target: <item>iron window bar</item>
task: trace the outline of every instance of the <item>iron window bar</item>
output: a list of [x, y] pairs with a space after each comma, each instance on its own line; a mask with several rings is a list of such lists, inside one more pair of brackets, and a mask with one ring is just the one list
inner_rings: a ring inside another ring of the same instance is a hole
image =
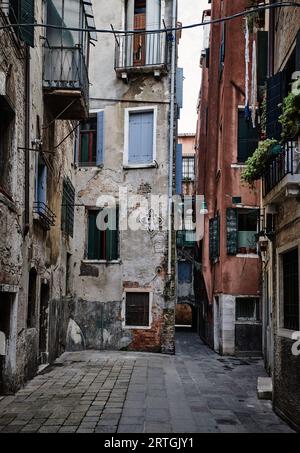
[[263, 195], [266, 196], [285, 176], [289, 174], [294, 175], [294, 166], [295, 142], [285, 142], [281, 148], [281, 152], [277, 155], [272, 157], [267, 164], [266, 168], [263, 175]]
[[55, 220], [56, 216], [44, 202], [37, 201], [33, 203], [33, 212], [38, 215], [40, 220], [44, 227], [48, 230], [50, 230], [51, 226], [55, 226]]

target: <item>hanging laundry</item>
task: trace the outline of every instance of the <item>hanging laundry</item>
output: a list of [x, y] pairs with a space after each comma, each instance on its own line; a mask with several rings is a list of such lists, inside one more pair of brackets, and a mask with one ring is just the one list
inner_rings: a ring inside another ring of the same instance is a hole
[[249, 121], [251, 117], [251, 113], [249, 107], [249, 64], [250, 60], [249, 51], [249, 28], [247, 19], [246, 17], [245, 24], [245, 118]]
[[256, 46], [256, 42], [254, 39], [253, 43], [252, 58], [252, 71], [251, 92], [251, 115], [253, 128], [257, 127], [256, 126], [256, 111], [257, 91], [257, 57]]

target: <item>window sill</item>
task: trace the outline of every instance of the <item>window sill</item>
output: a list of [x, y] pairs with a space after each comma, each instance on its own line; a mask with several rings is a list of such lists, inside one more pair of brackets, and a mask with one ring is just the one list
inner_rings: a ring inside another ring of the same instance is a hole
[[151, 326], [129, 326], [123, 325], [123, 328], [127, 330], [147, 330], [151, 329]]
[[89, 264], [93, 264], [98, 265], [103, 264], [107, 265], [114, 264], [122, 264], [122, 263], [121, 259], [108, 261], [106, 260], [90, 260], [86, 259], [81, 261], [83, 262], [81, 263]]
[[262, 325], [262, 322], [261, 321], [253, 320], [244, 320], [246, 321], [241, 320], [237, 320], [236, 319], [235, 324], [242, 325]]
[[300, 338], [300, 332], [298, 331], [291, 330], [283, 328], [279, 328], [277, 331], [277, 336], [285, 338], [292, 340], [297, 340], [297, 338]]
[[5, 205], [12, 211], [15, 213], [17, 213], [17, 209], [11, 197], [0, 188], [0, 202], [1, 202]]
[[89, 169], [96, 170], [101, 169], [103, 168], [103, 164], [99, 165], [96, 165], [96, 163], [93, 163], [89, 165], [77, 164], [76, 168], [79, 170], [84, 169]]
[[123, 167], [125, 169], [141, 169], [152, 168], [156, 168], [158, 167], [156, 162], [152, 162], [154, 163], [146, 164], [124, 164]]
[[231, 168], [239, 168], [243, 169], [247, 166], [246, 165], [245, 163], [232, 163], [231, 166]]
[[246, 258], [255, 259], [259, 259], [260, 257], [259, 255], [254, 253], [250, 253], [246, 254], [239, 253], [235, 255], [237, 256], [235, 257], [240, 258]]

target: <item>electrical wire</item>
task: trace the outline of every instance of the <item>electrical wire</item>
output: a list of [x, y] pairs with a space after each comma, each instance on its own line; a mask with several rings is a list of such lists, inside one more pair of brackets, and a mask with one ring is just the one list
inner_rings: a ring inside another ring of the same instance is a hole
[[300, 3], [294, 2], [284, 2], [259, 6], [255, 8], [250, 8], [241, 12], [236, 13], [232, 15], [203, 22], [187, 25], [181, 25], [177, 27], [170, 27], [153, 30], [126, 30], [104, 29], [91, 28], [63, 27], [57, 25], [36, 23], [30, 24], [26, 23], [20, 24], [12, 24], [0, 26], [0, 30], [21, 27], [49, 28], [62, 31], [68, 31], [107, 34], [122, 35], [127, 34], [156, 34], [166, 32], [180, 31], [188, 29], [191, 29], [203, 26], [212, 25], [225, 22], [237, 18], [242, 17], [258, 12], [277, 8], [292, 7], [300, 7]]

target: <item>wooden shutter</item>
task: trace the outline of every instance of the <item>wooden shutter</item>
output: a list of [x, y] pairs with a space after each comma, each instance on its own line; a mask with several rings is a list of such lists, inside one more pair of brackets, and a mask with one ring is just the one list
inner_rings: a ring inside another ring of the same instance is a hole
[[97, 142], [96, 161], [96, 165], [98, 166], [103, 165], [104, 161], [104, 112], [102, 111], [97, 113]]
[[[159, 64], [161, 59], [160, 52], [160, 43], [161, 35], [156, 33], [157, 34], [146, 34], [146, 64], [148, 65]], [[146, 5], [146, 30], [154, 30], [160, 28], [160, 0], [147, 0]]]
[[126, 308], [125, 312], [126, 324], [128, 326], [142, 326], [144, 327], [149, 326], [149, 293], [144, 293], [132, 292], [134, 293], [126, 292]]
[[183, 162], [182, 155], [182, 144], [177, 144], [176, 163], [176, 194], [181, 195], [182, 193], [182, 160]]
[[244, 109], [238, 112], [238, 162], [245, 162], [253, 154], [257, 147], [259, 138], [257, 128], [253, 128], [252, 122], [245, 119]]
[[101, 238], [102, 240], [101, 234], [102, 232], [98, 230], [96, 223], [97, 216], [99, 212], [98, 210], [90, 210], [88, 213], [88, 259], [97, 260], [97, 259], [101, 259]]
[[217, 216], [215, 218], [211, 219], [210, 218], [209, 225], [209, 249], [210, 259], [213, 261], [219, 257], [220, 253], [220, 218], [221, 217]]
[[107, 229], [105, 234], [106, 236], [106, 242], [105, 246], [106, 250], [106, 260], [108, 261], [117, 260], [119, 256], [119, 250], [118, 252], [119, 242], [119, 231], [118, 227], [119, 223], [118, 208], [116, 211], [116, 228], [115, 230], [111, 230]]
[[233, 208], [228, 208], [226, 212], [227, 230], [227, 254], [230, 255], [236, 255], [237, 253], [238, 231], [238, 223], [237, 210]]
[[268, 32], [266, 31], [260, 31], [260, 29], [257, 33], [257, 82], [260, 87], [264, 86], [267, 77], [268, 59]]
[[154, 128], [153, 120], [153, 111], [149, 112], [130, 113], [129, 117], [129, 138], [128, 161], [129, 164], [148, 164], [153, 162], [153, 126]]
[[177, 68], [176, 75], [176, 94], [177, 104], [179, 108], [183, 108], [183, 78], [184, 80], [183, 72], [183, 68]]
[[282, 112], [282, 103], [284, 95], [285, 70], [276, 74], [272, 77], [267, 80], [267, 122], [266, 127], [267, 137], [276, 139], [280, 141], [281, 135], [281, 126], [278, 120]]

